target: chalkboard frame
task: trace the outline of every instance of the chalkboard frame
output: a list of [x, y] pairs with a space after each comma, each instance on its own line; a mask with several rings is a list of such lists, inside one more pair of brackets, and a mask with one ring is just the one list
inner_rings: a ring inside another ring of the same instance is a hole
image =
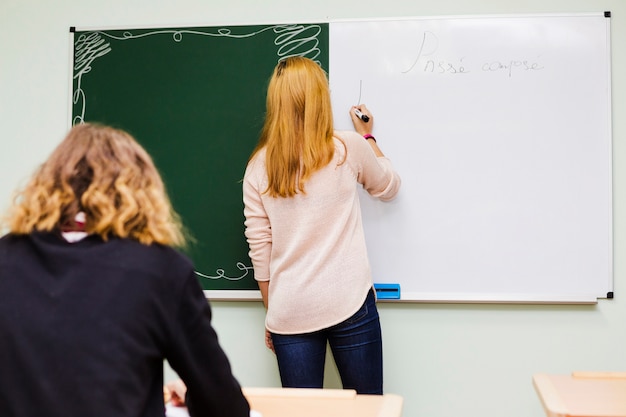
[[71, 103], [72, 125], [86, 121], [108, 124], [129, 131], [150, 153], [164, 180], [173, 204], [193, 238], [186, 252], [194, 262], [199, 281], [209, 297], [258, 298], [258, 291], [245, 240], [241, 181], [247, 160], [258, 139], [264, 116], [266, 87], [273, 68], [281, 58], [292, 55], [303, 55], [315, 60], [324, 68], [328, 68], [328, 23], [241, 25], [194, 27], [90, 29], [70, 28], [73, 61]]

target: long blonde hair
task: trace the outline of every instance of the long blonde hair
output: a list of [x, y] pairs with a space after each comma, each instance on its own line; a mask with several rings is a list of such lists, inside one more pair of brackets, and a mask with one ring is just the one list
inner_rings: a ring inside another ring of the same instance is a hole
[[105, 240], [112, 236], [135, 239], [144, 244], [158, 243], [176, 246], [185, 246], [185, 236], [180, 220], [171, 205], [161, 178], [150, 156], [128, 133], [111, 127], [92, 124], [81, 124], [73, 127], [47, 160], [39, 168], [25, 188], [16, 194], [13, 205], [6, 219], [10, 232], [17, 234], [28, 234], [35, 231], [54, 231], [73, 223], [78, 212], [86, 213], [85, 232], [99, 235]]
[[268, 180], [268, 187], [266, 191], [271, 197], [291, 197], [300, 192], [304, 193], [305, 182], [317, 171], [325, 166], [332, 160], [335, 149], [333, 138], [333, 120], [329, 87], [325, 72], [317, 63], [307, 58], [299, 57], [290, 57], [280, 61], [275, 68], [269, 83], [267, 93], [265, 123], [258, 143], [250, 158], [262, 149], [266, 148], [266, 168]]

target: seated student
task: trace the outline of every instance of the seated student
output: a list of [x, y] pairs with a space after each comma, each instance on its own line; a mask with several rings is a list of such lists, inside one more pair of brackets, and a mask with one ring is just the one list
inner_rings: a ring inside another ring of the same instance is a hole
[[0, 240], [0, 416], [23, 417], [45, 416], [122, 417], [164, 416], [163, 363], [165, 358], [187, 386], [186, 402], [191, 416], [249, 417], [249, 407], [211, 324], [211, 311], [200, 287], [189, 259], [171, 247], [186, 243], [180, 221], [170, 204], [162, 181], [149, 155], [128, 133], [105, 126], [82, 124], [74, 127], [18, 195], [0, 230], [9, 231]]

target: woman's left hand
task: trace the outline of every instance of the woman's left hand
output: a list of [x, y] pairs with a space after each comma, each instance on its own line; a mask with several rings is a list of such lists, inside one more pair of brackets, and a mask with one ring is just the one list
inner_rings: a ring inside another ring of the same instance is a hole
[[265, 344], [269, 350], [270, 349], [272, 352], [276, 353], [275, 352], [272, 339], [271, 334], [269, 330], [265, 329]]

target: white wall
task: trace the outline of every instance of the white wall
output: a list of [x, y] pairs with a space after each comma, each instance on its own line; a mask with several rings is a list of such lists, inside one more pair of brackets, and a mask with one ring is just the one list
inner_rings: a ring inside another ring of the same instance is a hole
[[[176, 0], [55, 0], [0, 0], [0, 208], [6, 208], [11, 193], [47, 155], [63, 136], [68, 126], [70, 57], [69, 27], [154, 26], [171, 26], [319, 21], [342, 18], [557, 12], [612, 11], [613, 83], [615, 300], [599, 300], [598, 305], [482, 305], [460, 304], [403, 304], [381, 303], [380, 308], [384, 335], [386, 391], [402, 395], [405, 399], [405, 416], [440, 417], [458, 415], [469, 417], [503, 416], [538, 417], [544, 415], [531, 383], [532, 374], [537, 372], [568, 373], [573, 370], [626, 370], [626, 194], [626, 28], [626, 2], [618, 0], [443, 0], [424, 2], [413, 0], [320, 0], [308, 3], [289, 0]], [[277, 386], [279, 382], [273, 356], [263, 346], [263, 308], [259, 302], [222, 302], [214, 302], [214, 323], [239, 379], [244, 386]], [[338, 387], [338, 378], [330, 363], [328, 387]]]

